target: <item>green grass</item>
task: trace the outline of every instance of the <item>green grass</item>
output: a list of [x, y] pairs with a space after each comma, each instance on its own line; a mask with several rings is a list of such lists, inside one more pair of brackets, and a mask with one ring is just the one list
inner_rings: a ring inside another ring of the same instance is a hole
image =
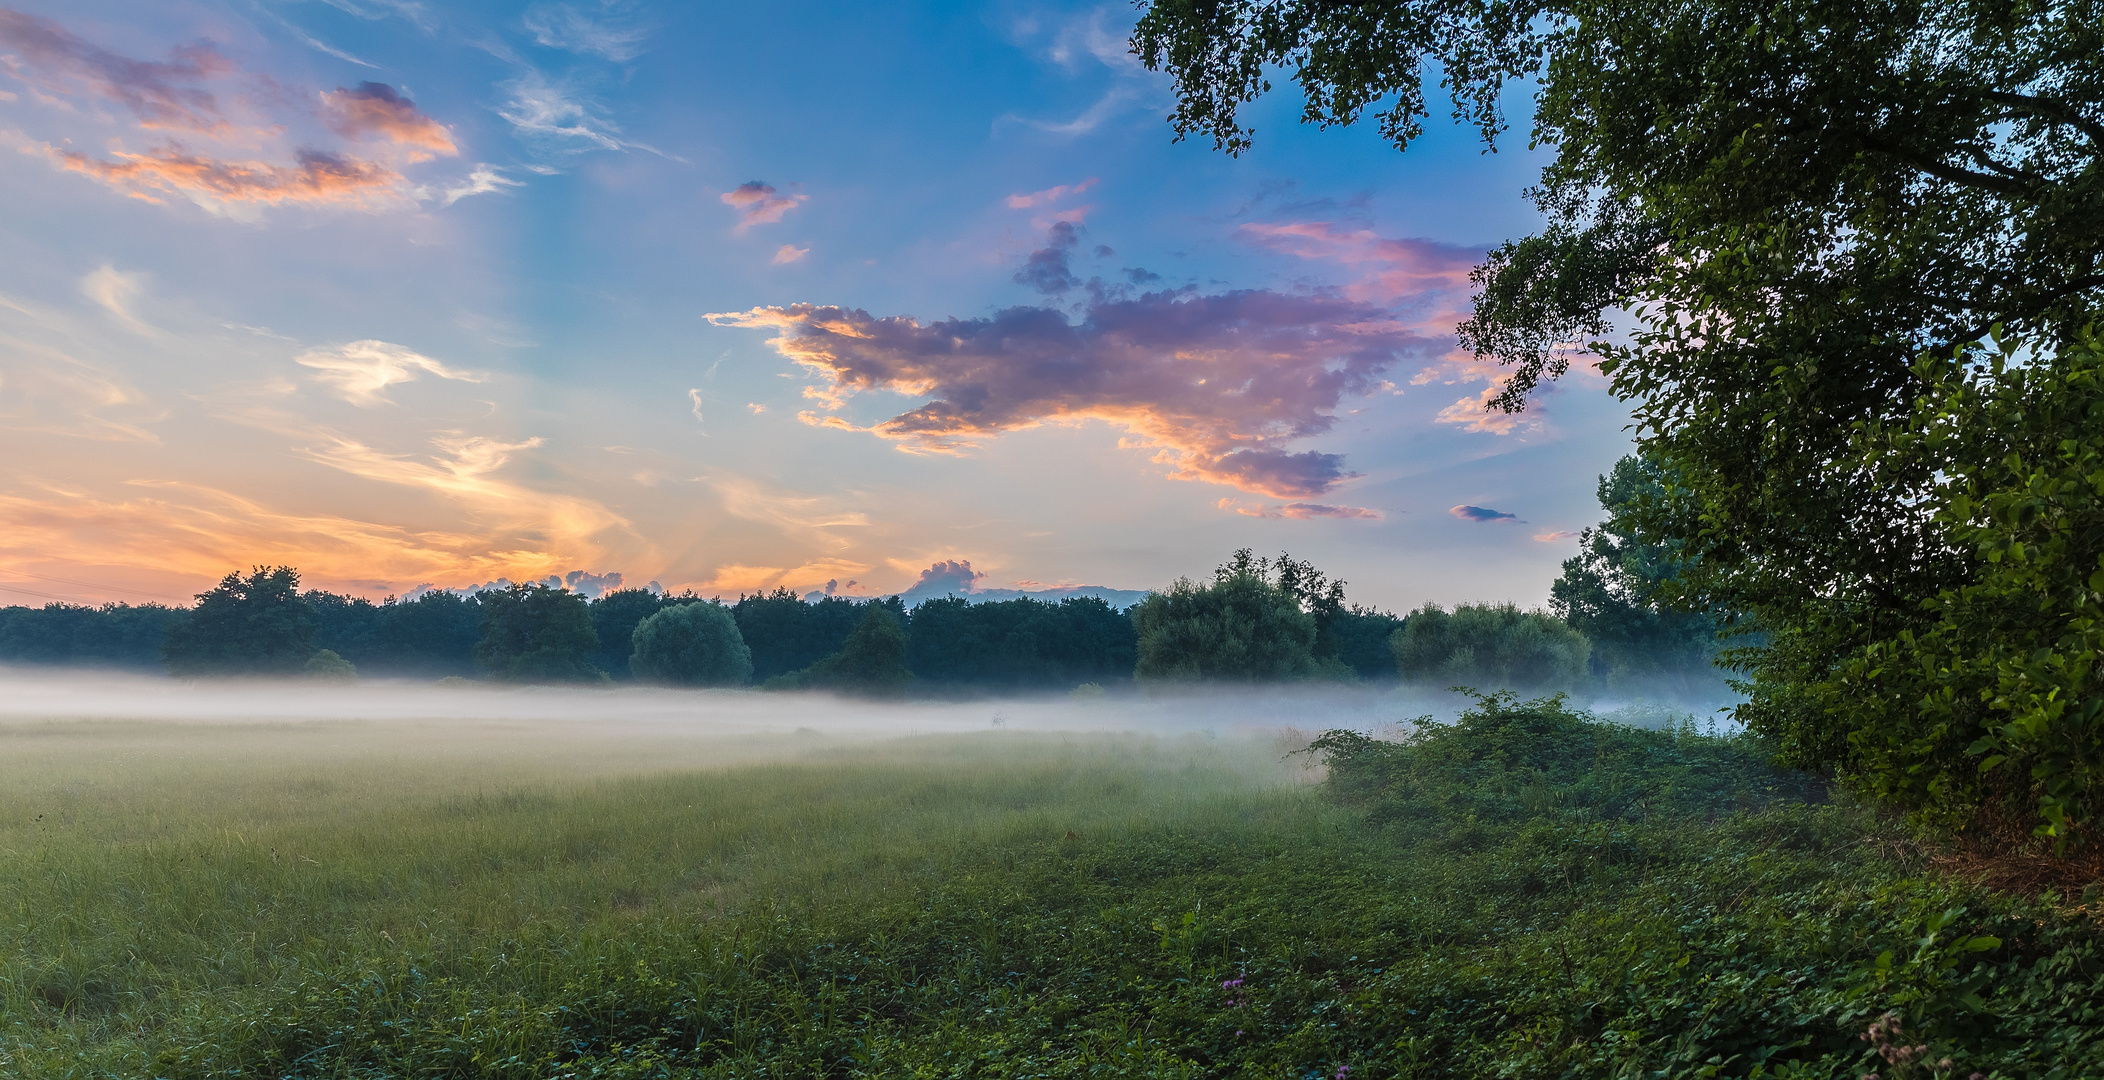
[[[1764, 763], [1758, 749], [1728, 738], [1597, 725], [1550, 704], [1490, 699], [1462, 721], [1396, 744], [1329, 736], [1327, 781], [1271, 742], [1018, 734], [860, 742], [805, 738], [699, 741], [558, 727], [30, 725], [0, 732], [0, 1074], [27, 1077], [954, 1077], [1815, 1076], [2083, 1076], [2104, 1072], [2095, 927], [2048, 905], [1985, 895], [1927, 872], [1919, 839]], [[1889, 1013], [1901, 1030], [1885, 1048], [1925, 1047], [1897, 1072], [1861, 1034]]]

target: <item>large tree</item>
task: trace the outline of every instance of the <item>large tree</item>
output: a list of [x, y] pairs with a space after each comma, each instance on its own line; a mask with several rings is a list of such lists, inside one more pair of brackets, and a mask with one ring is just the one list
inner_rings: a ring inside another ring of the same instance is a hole
[[[1747, 655], [1754, 693], [1745, 718], [1784, 739], [1798, 761], [1836, 765], [1874, 786], [1931, 805], [1957, 791], [1885, 786], [1899, 759], [1868, 751], [1858, 709], [1837, 682], [1870, 644], [1931, 631], [1933, 599], [1977, 583], [1984, 564], [1965, 528], [1929, 508], [1949, 476], [1978, 464], [1938, 456], [1955, 445], [1866, 437], [1908, 427], [1916, 400], [1979, 362], [1978, 341], [1996, 329], [2042, 358], [2062, 355], [2104, 306], [2104, 0], [1657, 0], [1632, 4], [1582, 0], [1157, 0], [1139, 22], [1134, 51], [1176, 77], [1178, 135], [1210, 135], [1231, 154], [1251, 144], [1239, 109], [1288, 76], [1305, 91], [1307, 122], [1343, 125], [1375, 109], [1383, 136], [1404, 149], [1429, 115], [1428, 80], [1447, 89], [1456, 115], [1496, 141], [1508, 91], [1532, 92], [1533, 142], [1554, 152], [1533, 198], [1544, 216], [1541, 232], [1496, 248], [1475, 275], [1480, 291], [1462, 342], [1512, 368], [1497, 407], [1512, 409], [1589, 348], [1635, 415], [1643, 453], [1666, 467], [1671, 483], [1627, 522], [1646, 542], [1674, 544], [1685, 564], [1668, 591], [1682, 607], [1737, 612], [1768, 636]], [[2044, 782], [1973, 742], [1977, 764], [2003, 768], [2004, 786], [2038, 795]]]
[[319, 622], [314, 611], [299, 592], [299, 574], [294, 568], [257, 566], [247, 575], [229, 572], [215, 588], [196, 596], [196, 605], [183, 617], [170, 624], [162, 646], [162, 656], [171, 674], [186, 677], [236, 675], [296, 675], [315, 652], [312, 642]]

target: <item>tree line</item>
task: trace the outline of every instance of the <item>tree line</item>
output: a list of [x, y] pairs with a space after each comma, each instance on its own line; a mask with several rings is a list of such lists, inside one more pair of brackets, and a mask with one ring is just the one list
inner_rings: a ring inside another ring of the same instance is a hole
[[[1285, 553], [1272, 560], [1239, 550], [1202, 582], [1182, 579], [1122, 612], [1096, 597], [975, 603], [954, 595], [906, 608], [901, 599], [802, 598], [785, 589], [722, 600], [628, 588], [593, 598], [546, 584], [379, 601], [302, 588], [295, 568], [265, 567], [228, 575], [189, 608], [117, 605], [0, 609], [0, 661], [165, 669], [178, 677], [457, 678], [540, 683], [646, 682], [666, 685], [833, 689], [866, 694], [1045, 691], [1131, 682], [1246, 682], [1303, 679], [1363, 680], [1531, 689], [1617, 688], [1664, 677], [1714, 681], [1715, 629], [1710, 621], [1657, 608], [1648, 598], [1676, 570], [1669, 556], [1605, 526], [1586, 534], [1583, 554], [1566, 563], [1549, 611], [1525, 611], [1512, 604], [1426, 605], [1404, 616], [1346, 603], [1344, 583]], [[1657, 480], [1634, 458], [1600, 481], [1603, 504], [1640, 497]]]

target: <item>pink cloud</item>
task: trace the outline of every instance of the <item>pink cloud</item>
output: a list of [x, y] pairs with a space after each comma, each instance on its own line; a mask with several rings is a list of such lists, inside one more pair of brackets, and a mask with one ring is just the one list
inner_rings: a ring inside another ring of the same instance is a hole
[[1538, 542], [1555, 543], [1578, 539], [1582, 536], [1580, 532], [1565, 530], [1555, 530], [1534, 535], [1532, 539]]
[[52, 92], [61, 93], [80, 83], [90, 92], [127, 107], [145, 128], [217, 132], [228, 126], [214, 93], [191, 85], [234, 73], [235, 65], [205, 41], [172, 49], [166, 62], [144, 61], [121, 56], [79, 38], [54, 22], [0, 7], [0, 47], [14, 50], [17, 55], [0, 59], [13, 76]]
[[1012, 194], [1006, 198], [1007, 206], [1012, 209], [1026, 209], [1055, 202], [1069, 195], [1077, 195], [1086, 191], [1098, 183], [1098, 178], [1091, 177], [1075, 185], [1062, 185], [1035, 192], [1022, 194]]
[[[1468, 276], [1484, 255], [1483, 250], [1420, 239], [1382, 237], [1367, 228], [1326, 221], [1243, 224], [1237, 233], [1245, 242], [1297, 258], [1335, 263], [1358, 270], [1360, 277], [1343, 288], [1346, 296], [1399, 309], [1419, 333], [1451, 341], [1454, 328], [1470, 314], [1473, 286]], [[1418, 371], [1412, 384], [1483, 385], [1482, 391], [1455, 400], [1438, 414], [1436, 421], [1490, 434], [1509, 434], [1539, 422], [1535, 414], [1517, 415], [1494, 411], [1487, 406], [1502, 390], [1511, 373], [1499, 364], [1451, 347], [1436, 362]]]
[[364, 206], [401, 199], [402, 175], [383, 165], [312, 151], [300, 151], [295, 166], [285, 167], [262, 162], [226, 162], [195, 154], [174, 143], [144, 155], [114, 151], [115, 161], [104, 161], [74, 152], [46, 148], [65, 169], [86, 174], [152, 203], [161, 201], [149, 193], [157, 191], [232, 203]]
[[810, 251], [809, 247], [799, 248], [789, 244], [784, 244], [777, 251], [771, 261], [775, 264], [780, 265], [792, 263], [799, 261], [808, 255]]
[[357, 139], [376, 134], [400, 144], [415, 146], [450, 156], [458, 151], [447, 129], [417, 109], [413, 101], [400, 95], [391, 85], [364, 81], [354, 89], [339, 88], [321, 95], [325, 118], [332, 130], [347, 138]]
[[806, 412], [806, 423], [873, 433], [916, 452], [959, 453], [987, 437], [1040, 424], [1100, 420], [1126, 430], [1178, 479], [1205, 481], [1282, 499], [1301, 500], [1326, 493], [1353, 475], [1338, 454], [1288, 449], [1290, 443], [1329, 431], [1341, 400], [1378, 390], [1381, 373], [1402, 359], [1435, 355], [1441, 346], [1403, 326], [1381, 309], [1344, 298], [1246, 290], [1214, 295], [1157, 292], [1129, 298], [1094, 291], [1078, 325], [1056, 308], [1015, 307], [984, 318], [920, 322], [908, 317], [878, 318], [860, 310], [805, 304], [709, 315], [719, 325], [772, 329], [774, 348], [823, 379], [805, 391], [826, 413], [837, 412], [854, 393], [881, 389], [930, 399], [926, 404], [862, 429], [836, 415]]
[[741, 211], [740, 230], [754, 225], [778, 222], [791, 210], [808, 200], [809, 196], [801, 194], [782, 195], [772, 186], [759, 181], [749, 181], [720, 196], [722, 202]]

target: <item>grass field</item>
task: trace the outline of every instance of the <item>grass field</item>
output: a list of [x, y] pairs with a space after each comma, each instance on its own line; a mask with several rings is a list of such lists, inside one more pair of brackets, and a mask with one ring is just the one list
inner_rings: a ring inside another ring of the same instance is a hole
[[853, 734], [702, 735], [675, 726], [414, 720], [233, 724], [88, 721], [0, 723], [0, 1074], [26, 1077], [1433, 1076], [2079, 1076], [2104, 1074], [2095, 924], [2072, 904], [1991, 896], [1931, 871], [1921, 838], [1764, 765], [1757, 749], [1733, 738], [1600, 726], [1556, 708], [1503, 701], [1404, 743], [1329, 739], [1327, 780], [1290, 735], [1010, 731], [895, 738], [868, 724]]

